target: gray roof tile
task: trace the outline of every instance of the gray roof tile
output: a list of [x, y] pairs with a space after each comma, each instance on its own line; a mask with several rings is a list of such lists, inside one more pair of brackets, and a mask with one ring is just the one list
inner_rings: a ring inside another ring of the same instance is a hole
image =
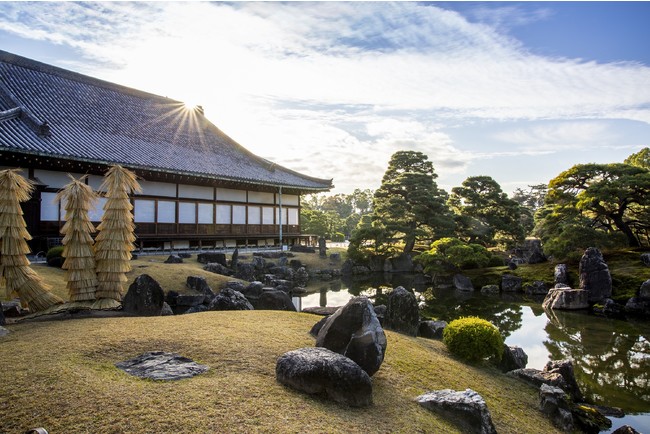
[[284, 186], [307, 191], [329, 190], [332, 186], [330, 180], [310, 177], [272, 163], [251, 153], [221, 131], [196, 110], [187, 110], [181, 102], [93, 78], [24, 58], [0, 50], [0, 150], [34, 153], [64, 158], [74, 158], [103, 163], [153, 169], [210, 178]]

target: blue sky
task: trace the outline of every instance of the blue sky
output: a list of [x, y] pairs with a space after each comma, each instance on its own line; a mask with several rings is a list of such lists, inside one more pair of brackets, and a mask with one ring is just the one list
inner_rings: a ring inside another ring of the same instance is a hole
[[387, 2], [367, 3], [345, 2], [283, 3], [107, 2], [0, 2], [0, 49], [125, 85], [203, 106], [208, 117], [221, 129], [254, 153], [291, 168], [317, 177], [334, 178], [335, 192], [349, 193], [355, 188], [378, 188], [392, 152], [405, 149], [425, 152], [434, 163], [440, 185], [448, 191], [469, 176], [490, 175], [508, 192], [533, 184], [544, 183], [576, 163], [616, 162], [650, 144], [650, 2]]

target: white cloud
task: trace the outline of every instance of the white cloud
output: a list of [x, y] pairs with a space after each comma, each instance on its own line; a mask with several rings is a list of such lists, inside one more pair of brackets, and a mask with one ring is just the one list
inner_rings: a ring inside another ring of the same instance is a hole
[[[202, 104], [215, 124], [252, 151], [287, 166], [316, 176], [333, 177], [341, 191], [358, 187], [377, 188], [391, 153], [404, 148], [423, 151], [433, 160], [439, 174], [463, 172], [474, 159], [513, 155], [517, 152], [554, 152], [565, 146], [582, 146], [594, 139], [603, 144], [610, 138], [597, 122], [573, 122], [511, 131], [496, 138], [504, 142], [525, 145], [514, 150], [469, 149], [454, 142], [443, 130], [444, 125], [466, 123], [468, 118], [494, 120], [549, 120], [615, 118], [650, 121], [650, 67], [632, 63], [603, 64], [530, 55], [521, 44], [498, 31], [507, 18], [519, 26], [546, 17], [549, 10], [541, 7], [530, 12], [516, 7], [474, 11], [483, 23], [470, 23], [458, 13], [415, 3], [366, 3], [344, 2], [295, 3], [167, 3], [80, 3], [58, 2], [28, 3], [0, 3], [0, 29], [28, 38], [74, 47], [81, 55], [72, 68], [78, 71], [173, 98]], [[70, 68], [70, 61], [62, 60], [62, 65]]]

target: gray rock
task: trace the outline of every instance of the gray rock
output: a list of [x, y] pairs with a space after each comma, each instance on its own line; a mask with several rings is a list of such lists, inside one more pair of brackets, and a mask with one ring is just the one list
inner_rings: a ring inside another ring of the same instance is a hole
[[203, 268], [203, 270], [217, 274], [228, 276], [232, 275], [233, 273], [231, 269], [224, 265], [219, 263], [207, 263]]
[[326, 315], [325, 317], [323, 317], [315, 324], [312, 327], [309, 333], [314, 337], [316, 338], [324, 325], [327, 322], [328, 318]]
[[207, 310], [216, 311], [245, 310], [252, 310], [254, 309], [252, 305], [243, 294], [230, 288], [224, 288], [213, 298]]
[[247, 281], [252, 281], [256, 280], [256, 274], [257, 270], [254, 265], [245, 263], [238, 264], [237, 270], [234, 275], [236, 278]]
[[129, 374], [141, 378], [146, 378], [154, 380], [161, 380], [166, 381], [187, 378], [206, 372], [210, 367], [198, 364], [190, 359], [179, 355], [175, 353], [157, 352], [147, 352], [133, 359], [116, 363], [115, 366]]
[[341, 254], [339, 253], [332, 253], [329, 258], [330, 258], [331, 261], [337, 263], [341, 261]]
[[183, 314], [192, 314], [197, 313], [204, 312], [208, 310], [208, 307], [202, 304], [194, 306], [192, 306], [187, 309]]
[[278, 382], [305, 393], [323, 395], [338, 403], [355, 407], [364, 407], [372, 404], [372, 384], [369, 375], [355, 363], [348, 358], [325, 348], [309, 347], [288, 352], [279, 357], [276, 364], [276, 378]]
[[419, 306], [414, 294], [408, 291], [403, 286], [399, 286], [392, 290], [388, 296], [387, 311], [385, 317], [385, 326], [390, 329], [395, 331], [413, 336], [417, 335], [420, 320], [419, 311]]
[[537, 387], [541, 387], [542, 384], [546, 384], [555, 387], [557, 387], [563, 390], [568, 387], [563, 377], [558, 373], [550, 373], [531, 368], [525, 368], [521, 369], [517, 369], [510, 371], [508, 371], [506, 375], [522, 380]]
[[214, 297], [215, 293], [211, 288], [204, 277], [200, 276], [188, 276], [186, 282], [186, 287], [191, 290], [193, 290], [199, 293], [203, 294], [208, 297]]
[[318, 242], [319, 255], [322, 259], [327, 257], [327, 252], [326, 241], [324, 237], [319, 237]]
[[642, 299], [650, 299], [650, 279], [644, 281], [640, 287], [639, 291], [637, 296]]
[[251, 263], [257, 272], [263, 271], [264, 270], [266, 266], [266, 262], [264, 258], [259, 256], [254, 256]]
[[165, 261], [165, 263], [172, 264], [176, 264], [183, 263], [183, 257], [182, 259], [179, 255], [171, 254]]
[[264, 286], [262, 282], [258, 281], [252, 281], [249, 285], [245, 286], [242, 284], [240, 289], [232, 288], [238, 291], [243, 294], [247, 298], [251, 298], [258, 299], [261, 294], [262, 294]]
[[[238, 247], [237, 249], [236, 247], [231, 256], [230, 266], [233, 270], [237, 270], [239, 265], [239, 259], [240, 261]], [[228, 264], [223, 264], [226, 265]]]
[[543, 309], [576, 310], [585, 309], [589, 307], [588, 292], [582, 289], [560, 288], [552, 288], [548, 293], [542, 304]]
[[597, 315], [600, 315], [608, 317], [624, 317], [625, 307], [613, 301], [612, 299], [607, 298], [602, 300], [600, 304], [596, 304], [592, 306], [592, 312]]
[[2, 308], [0, 308], [0, 326], [4, 326], [6, 324], [6, 320], [4, 314], [4, 312]]
[[197, 261], [202, 264], [217, 263], [226, 267], [228, 266], [226, 256], [224, 253], [201, 253], [197, 255]]
[[490, 413], [484, 400], [478, 393], [470, 389], [463, 391], [454, 391], [450, 389], [445, 389], [426, 393], [417, 397], [416, 401], [425, 408], [440, 414], [444, 417], [450, 419], [461, 427], [463, 432], [481, 434], [496, 434], [496, 430], [493, 424]]
[[632, 427], [628, 425], [623, 425], [615, 430], [610, 434], [641, 434], [636, 430]]
[[329, 316], [335, 313], [341, 306], [333, 307], [335, 306], [326, 306], [322, 307], [318, 306], [312, 306], [314, 307], [309, 307], [302, 309], [302, 312], [309, 313], [317, 315], [325, 316]]
[[500, 293], [500, 289], [498, 285], [485, 285], [481, 288], [480, 292], [483, 294], [498, 294]]
[[547, 259], [543, 252], [541, 240], [536, 238], [527, 238], [524, 243], [524, 257], [527, 263], [531, 264], [535, 264], [545, 262]]
[[161, 315], [163, 304], [165, 300], [165, 294], [157, 281], [147, 274], [144, 274], [137, 277], [130, 286], [122, 301], [123, 311], [126, 313], [141, 316], [157, 316]]
[[9, 334], [10, 332], [7, 328], [0, 326], [0, 337], [3, 337]]
[[255, 305], [255, 309], [260, 310], [275, 310], [296, 311], [296, 309], [292, 302], [291, 297], [286, 292], [279, 290], [274, 290], [263, 291]]
[[288, 261], [289, 263], [288, 257], [284, 256], [281, 256], [279, 259], [278, 264], [279, 266], [284, 267], [284, 266], [288, 266]]
[[291, 259], [289, 262], [289, 267], [296, 270], [302, 267], [303, 267], [303, 265], [301, 261], [297, 259]]
[[501, 360], [498, 366], [502, 372], [508, 372], [517, 369], [525, 369], [528, 361], [528, 356], [521, 347], [517, 346], [509, 346], [504, 343], [504, 349]]
[[599, 249], [590, 247], [585, 252], [581, 258], [579, 268], [580, 284], [580, 288], [588, 292], [588, 301], [591, 303], [598, 302], [606, 298], [611, 298], [612, 292], [612, 282], [611, 275], [607, 266]]
[[457, 274], [453, 276], [453, 284], [456, 289], [463, 291], [474, 291], [474, 289], [473, 285], [471, 281], [468, 277], [465, 276], [460, 274]]
[[296, 286], [306, 286], [308, 281], [309, 281], [309, 274], [307, 271], [305, 267], [299, 267], [301, 268], [297, 269], [294, 275], [293, 281]]
[[570, 283], [569, 281], [567, 265], [565, 264], [557, 264], [554, 269], [554, 283], [557, 284], [562, 284], [569, 285]]
[[511, 274], [505, 274], [502, 277], [501, 286], [502, 292], [518, 292], [522, 290], [522, 278]]
[[175, 306], [185, 306], [192, 307], [200, 305], [205, 302], [205, 295], [201, 294], [178, 294], [175, 298]]
[[529, 295], [546, 295], [549, 290], [546, 285], [543, 281], [535, 281], [524, 285], [524, 292]]
[[418, 336], [425, 338], [432, 339], [442, 339], [444, 330], [448, 323], [445, 321], [435, 321], [429, 320], [420, 322], [418, 330]]
[[565, 432], [572, 432], [574, 429], [574, 423], [568, 396], [561, 388], [554, 387], [546, 384], [542, 384], [539, 391], [540, 405], [540, 411], [550, 417], [555, 426]]
[[360, 366], [370, 376], [374, 375], [379, 369], [382, 364], [387, 345], [386, 337], [373, 308], [372, 304], [367, 297], [354, 297], [344, 306], [327, 318], [317, 335], [316, 346], [325, 348], [348, 357]]
[[161, 316], [169, 316], [174, 315], [174, 313], [172, 309], [168, 303], [166, 302], [164, 302], [161, 311]]
[[574, 402], [580, 402], [584, 401], [584, 397], [575, 378], [573, 363], [571, 360], [563, 359], [565, 360], [554, 360], [547, 362], [544, 368], [544, 372], [553, 374], [554, 373], [560, 374], [563, 378], [566, 385], [563, 389], [572, 398]]
[[350, 259], [348, 259], [342, 264], [341, 269], [341, 273], [344, 275], [349, 275], [353, 274], [354, 262]]
[[650, 267], [650, 252], [646, 252], [646, 253], [641, 254], [641, 260], [643, 264]]
[[24, 311], [21, 306], [19, 298], [14, 300], [2, 302], [2, 312], [4, 317], [7, 318], [19, 317], [23, 315]]
[[[244, 293], [244, 290], [246, 287], [243, 282], [237, 281], [228, 281], [224, 286], [238, 291]], [[254, 283], [256, 282], [251, 282], [251, 286]]]
[[650, 300], [637, 297], [631, 297], [627, 302], [624, 309], [626, 313], [634, 315], [646, 316], [650, 316]]

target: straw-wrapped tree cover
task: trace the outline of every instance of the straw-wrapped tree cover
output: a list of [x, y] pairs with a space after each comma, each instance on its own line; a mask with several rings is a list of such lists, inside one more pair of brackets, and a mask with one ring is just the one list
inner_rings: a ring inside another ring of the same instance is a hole
[[4, 277], [8, 295], [15, 292], [26, 305], [33, 311], [40, 311], [63, 302], [59, 297], [49, 292], [50, 286], [44, 283], [39, 275], [33, 271], [26, 256], [31, 251], [26, 241], [32, 238], [26, 229], [26, 225], [20, 203], [29, 200], [33, 187], [31, 183], [18, 174], [19, 169], [0, 170], [0, 276]]
[[123, 285], [127, 280], [125, 273], [131, 270], [130, 262], [135, 240], [133, 217], [131, 211], [133, 207], [129, 199], [129, 193], [142, 191], [134, 173], [117, 165], [111, 167], [107, 172], [100, 190], [105, 191], [106, 202], [103, 208], [104, 214], [98, 227], [99, 233], [96, 238], [95, 251], [96, 267], [98, 282], [95, 307], [103, 309], [117, 307], [122, 298]]
[[57, 200], [61, 200], [65, 205], [66, 212], [65, 216], [66, 222], [61, 231], [64, 236], [62, 242], [64, 246], [63, 255], [65, 261], [62, 267], [65, 271], [65, 278], [71, 302], [95, 300], [95, 294], [98, 282], [96, 277], [92, 234], [96, 230], [89, 217], [89, 212], [98, 196], [84, 181], [85, 176], [78, 180], [68, 174], [72, 181], [63, 188], [57, 195]]

